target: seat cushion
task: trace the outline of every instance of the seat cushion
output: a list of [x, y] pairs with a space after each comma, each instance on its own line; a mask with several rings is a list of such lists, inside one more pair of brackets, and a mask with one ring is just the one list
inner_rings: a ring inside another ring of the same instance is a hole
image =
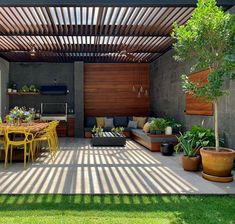
[[149, 142], [151, 142], [150, 137], [141, 129], [132, 129], [131, 132], [137, 136]]
[[114, 123], [115, 127], [127, 127], [128, 123], [128, 119], [127, 116], [115, 116], [114, 119]]
[[143, 130], [146, 134], [147, 133], [150, 131], [150, 124], [151, 123], [147, 122], [144, 124]]
[[97, 126], [103, 128], [105, 124], [104, 119], [104, 117], [96, 117], [96, 120]]
[[104, 118], [104, 127], [107, 128], [113, 128], [114, 126], [113, 122], [113, 118]]
[[85, 127], [84, 130], [86, 132], [91, 132], [93, 128], [91, 127]]
[[86, 120], [86, 127], [94, 127], [96, 124], [96, 118], [94, 117], [87, 117]]
[[134, 115], [133, 120], [137, 122], [137, 123], [138, 128], [141, 128], [141, 130], [146, 122], [146, 117], [135, 117]]
[[136, 129], [137, 127], [137, 121], [133, 121], [129, 120], [128, 127], [129, 128], [131, 128]]

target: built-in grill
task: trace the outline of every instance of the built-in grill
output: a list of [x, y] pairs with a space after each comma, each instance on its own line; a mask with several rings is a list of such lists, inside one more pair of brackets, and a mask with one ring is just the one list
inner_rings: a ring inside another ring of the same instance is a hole
[[56, 120], [67, 121], [67, 103], [41, 103], [41, 114], [40, 119], [43, 120]]

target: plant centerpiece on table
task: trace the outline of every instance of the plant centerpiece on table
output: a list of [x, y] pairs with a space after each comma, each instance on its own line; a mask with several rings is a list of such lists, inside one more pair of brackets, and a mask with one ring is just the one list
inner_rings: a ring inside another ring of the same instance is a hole
[[197, 98], [213, 103], [214, 113], [215, 148], [205, 148], [201, 149], [203, 169], [203, 177], [209, 180], [224, 182], [232, 181], [233, 177], [231, 174], [235, 152], [231, 149], [221, 148], [219, 144], [218, 111], [218, 107], [219, 99], [223, 96], [228, 95], [228, 91], [225, 90], [223, 84], [225, 80], [231, 79], [235, 79], [234, 68], [234, 55], [233, 57], [235, 43], [234, 39], [235, 33], [234, 16], [228, 13], [223, 12], [222, 8], [217, 7], [215, 0], [199, 0], [195, 9], [191, 17], [185, 25], [179, 26], [175, 23], [172, 35], [176, 40], [174, 47], [176, 53], [175, 58], [178, 61], [185, 61], [189, 60], [194, 63], [191, 70], [209, 69], [208, 82], [204, 85], [200, 82], [197, 83], [190, 81], [186, 75], [181, 75], [183, 91], [189, 94], [193, 94]]
[[96, 136], [102, 137], [103, 135], [103, 128], [94, 126], [92, 130], [92, 133]]
[[117, 134], [123, 134], [124, 128], [125, 127], [115, 127], [111, 129], [111, 131]]
[[20, 125], [21, 122], [31, 122], [32, 120], [32, 114], [28, 111], [24, 108], [26, 107], [20, 107], [22, 108], [15, 106], [17, 107], [15, 107], [11, 110], [10, 111], [9, 115], [6, 116], [6, 119], [7, 123], [14, 123], [18, 125]]
[[201, 146], [202, 145], [198, 145], [196, 148], [196, 143], [194, 138], [190, 139], [190, 142], [187, 137], [187, 136], [180, 133], [180, 137], [177, 137], [177, 138], [179, 142], [175, 147], [176, 152], [183, 150], [184, 155], [182, 157], [182, 165], [185, 171], [197, 171], [200, 163], [200, 157], [197, 153]]
[[160, 134], [165, 131], [165, 129], [167, 126], [167, 121], [163, 118], [153, 118], [151, 122], [150, 123], [150, 133], [153, 134]]

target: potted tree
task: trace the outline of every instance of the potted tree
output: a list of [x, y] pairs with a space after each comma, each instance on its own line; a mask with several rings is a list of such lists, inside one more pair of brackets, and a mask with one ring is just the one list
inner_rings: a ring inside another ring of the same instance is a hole
[[174, 57], [177, 61], [185, 61], [190, 60], [193, 64], [191, 69], [196, 70], [209, 68], [208, 82], [203, 86], [200, 82], [197, 83], [190, 81], [186, 75], [182, 75], [182, 86], [184, 91], [189, 94], [193, 94], [197, 98], [213, 103], [214, 114], [215, 147], [205, 147], [200, 150], [202, 158], [203, 170], [202, 174], [204, 178], [214, 181], [227, 182], [234, 180], [231, 171], [233, 165], [233, 161], [235, 156], [235, 152], [231, 149], [220, 147], [219, 142], [218, 113], [218, 107], [219, 99], [223, 96], [228, 95], [228, 91], [225, 90], [223, 84], [225, 79], [235, 79], [234, 68], [234, 58], [231, 53], [234, 52], [234, 38], [235, 34], [234, 23], [234, 18], [231, 14], [223, 12], [222, 8], [218, 7], [215, 0], [199, 0], [196, 8], [192, 14], [192, 16], [185, 25], [179, 26], [175, 23], [172, 35], [176, 40], [174, 47], [176, 54]]
[[176, 152], [183, 150], [184, 155], [182, 157], [182, 165], [185, 171], [197, 171], [199, 167], [200, 161], [200, 157], [197, 153], [198, 149], [199, 151], [200, 146], [195, 147], [196, 144], [194, 139], [191, 139], [191, 141], [188, 141], [187, 137], [181, 133], [180, 132], [180, 137], [177, 137], [177, 138], [179, 142], [175, 147]]

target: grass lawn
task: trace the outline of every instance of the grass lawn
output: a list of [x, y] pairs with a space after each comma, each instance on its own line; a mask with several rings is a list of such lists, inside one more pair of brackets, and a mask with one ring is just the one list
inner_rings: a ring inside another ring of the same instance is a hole
[[235, 224], [235, 196], [121, 196], [107, 195], [103, 196], [77, 195], [73, 196], [67, 195], [0, 195], [0, 223], [9, 224], [18, 223], [16, 224], [27, 223], [31, 224], [40, 223], [46, 224], [59, 223], [75, 223], [88, 224], [92, 223], [99, 224], [107, 223], [114, 224], [141, 224], [139, 223], [148, 224], [202, 224]]

